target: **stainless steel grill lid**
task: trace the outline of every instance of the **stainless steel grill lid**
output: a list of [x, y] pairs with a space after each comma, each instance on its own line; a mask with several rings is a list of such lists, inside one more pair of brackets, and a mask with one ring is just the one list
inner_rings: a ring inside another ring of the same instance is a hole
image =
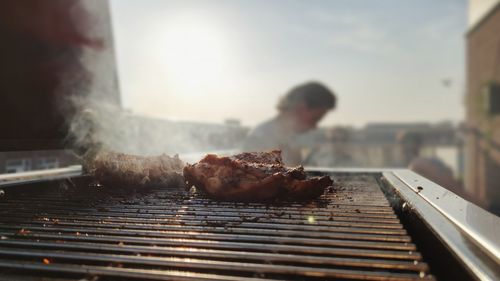
[[177, 190], [157, 189], [135, 192], [84, 185], [63, 190], [55, 187], [0, 198], [0, 273], [0, 278], [43, 276], [58, 279], [74, 279], [99, 277], [99, 280], [131, 278], [169, 280], [308, 280], [348, 279], [359, 280], [434, 280], [428, 267], [373, 176], [352, 175], [335, 177], [335, 186], [318, 200], [307, 203], [246, 204], [215, 201]]

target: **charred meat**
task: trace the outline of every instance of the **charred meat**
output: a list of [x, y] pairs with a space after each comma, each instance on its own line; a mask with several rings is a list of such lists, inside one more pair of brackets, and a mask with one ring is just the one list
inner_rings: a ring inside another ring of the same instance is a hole
[[171, 157], [164, 154], [159, 156], [138, 156], [112, 152], [100, 152], [95, 157], [92, 162], [88, 164], [88, 171], [102, 184], [106, 186], [129, 187], [139, 187], [156, 186], [175, 187], [184, 186], [184, 180], [182, 176], [182, 171], [184, 164], [177, 155]]
[[306, 200], [318, 197], [324, 192], [325, 188], [333, 184], [329, 176], [307, 178], [302, 166], [291, 168], [284, 166], [281, 155], [281, 151], [276, 150], [269, 152], [256, 152], [239, 154], [229, 157], [221, 157], [211, 154], [206, 155], [202, 160], [195, 164], [185, 166], [183, 170], [184, 177], [189, 186], [194, 186], [201, 190], [210, 197], [220, 200], [249, 202], [262, 201], [270, 201], [276, 199]]

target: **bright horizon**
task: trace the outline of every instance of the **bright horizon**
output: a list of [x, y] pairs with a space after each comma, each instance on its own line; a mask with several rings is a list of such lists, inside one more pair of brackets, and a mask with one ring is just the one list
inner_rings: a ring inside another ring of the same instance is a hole
[[123, 107], [139, 114], [162, 118], [219, 123], [229, 118], [239, 119], [243, 125], [253, 126], [275, 115], [275, 105], [279, 97], [295, 85], [310, 80], [321, 81], [338, 94], [339, 107], [322, 121], [321, 126], [342, 125], [361, 126], [370, 122], [419, 122], [460, 121], [464, 118], [463, 97], [465, 91], [464, 72], [464, 38], [467, 24], [466, 1], [376, 1], [287, 1], [285, 5], [278, 1], [150, 1], [112, 0], [111, 6], [121, 94]]

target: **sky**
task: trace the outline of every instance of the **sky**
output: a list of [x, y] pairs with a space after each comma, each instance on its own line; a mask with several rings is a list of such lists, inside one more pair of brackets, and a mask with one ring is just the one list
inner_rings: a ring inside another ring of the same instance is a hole
[[221, 0], [215, 1], [111, 0], [111, 10], [121, 95], [123, 107], [139, 114], [169, 119], [220, 123], [229, 118], [239, 119], [245, 126], [253, 126], [275, 115], [277, 100], [295, 85], [311, 80], [323, 82], [338, 95], [338, 107], [322, 121], [321, 126], [346, 125], [362, 126], [371, 122], [437, 122], [449, 120], [458, 122], [464, 118], [465, 66], [465, 34], [467, 26], [467, 0], [377, 0], [333, 0], [329, 1], [309, 0]]

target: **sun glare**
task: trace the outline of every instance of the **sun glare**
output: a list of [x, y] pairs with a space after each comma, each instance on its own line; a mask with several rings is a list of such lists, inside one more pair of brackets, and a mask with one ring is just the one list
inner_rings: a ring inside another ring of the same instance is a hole
[[214, 87], [221, 84], [223, 79], [229, 75], [230, 52], [227, 40], [222, 30], [210, 21], [199, 18], [191, 17], [176, 19], [165, 25], [163, 29], [158, 33], [160, 37], [159, 44], [162, 62], [169, 85], [169, 88], [177, 95], [199, 95], [206, 94], [214, 90]]

